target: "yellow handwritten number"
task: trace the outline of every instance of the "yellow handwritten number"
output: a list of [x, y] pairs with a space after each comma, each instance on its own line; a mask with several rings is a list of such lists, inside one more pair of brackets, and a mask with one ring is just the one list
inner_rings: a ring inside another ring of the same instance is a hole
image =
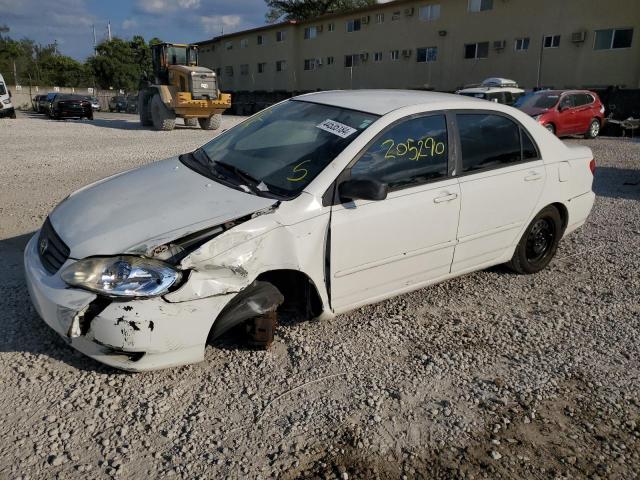
[[293, 167], [292, 171], [299, 174], [299, 176], [295, 177], [287, 177], [287, 180], [291, 182], [298, 182], [303, 180], [308, 174], [308, 170], [305, 168], [301, 168], [304, 164], [309, 162], [312, 160], [308, 159], [298, 164]]

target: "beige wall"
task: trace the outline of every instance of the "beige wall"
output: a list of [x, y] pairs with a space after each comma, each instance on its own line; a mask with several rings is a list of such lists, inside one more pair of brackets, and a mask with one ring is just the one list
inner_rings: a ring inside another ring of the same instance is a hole
[[[468, 0], [451, 0], [407, 1], [401, 0], [377, 6], [373, 9], [336, 16], [324, 17], [321, 21], [273, 26], [261, 30], [228, 35], [200, 45], [201, 64], [213, 68], [222, 67], [221, 84], [226, 91], [301, 91], [342, 88], [434, 88], [438, 90], [450, 90], [494, 76], [511, 78], [527, 89], [536, 86], [543, 35], [561, 35], [560, 48], [542, 50], [541, 84], [558, 88], [621, 85], [634, 88], [640, 87], [640, 0], [493, 0], [493, 10], [475, 13], [467, 12]], [[595, 30], [622, 27], [634, 29], [632, 48], [594, 51]], [[464, 58], [464, 44], [490, 41], [489, 58], [469, 60]], [[437, 62], [421, 63], [416, 62], [416, 47], [438, 47]], [[419, 6], [440, 4], [440, 17], [433, 21], [422, 21], [418, 15]], [[345, 54], [368, 53], [369, 59], [353, 69], [344, 67]], [[369, 15], [370, 22], [357, 32], [347, 33], [346, 20]], [[323, 31], [314, 39], [304, 39], [304, 27], [322, 25]], [[323, 65], [312, 71], [303, 71], [304, 59], [321, 58]], [[515, 38], [530, 37], [528, 51], [518, 52], [514, 50]], [[411, 49], [411, 57], [391, 61], [390, 50]], [[571, 43], [572, 32], [587, 31], [586, 42]], [[275, 73], [275, 60], [287, 59], [287, 72]], [[287, 39], [281, 43], [275, 43], [276, 30], [287, 30]], [[504, 50], [495, 50], [492, 43], [498, 40], [507, 40]], [[263, 74], [257, 74], [257, 62], [267, 62], [267, 71]], [[261, 47], [255, 44], [258, 33], [265, 37], [267, 43]], [[240, 75], [240, 64], [249, 64], [249, 75]], [[230, 78], [225, 75], [224, 68], [233, 64], [234, 76]], [[383, 61], [374, 63], [374, 52], [382, 52]], [[384, 23], [376, 24], [376, 13], [384, 13]], [[240, 48], [241, 38], [248, 38], [248, 48]], [[413, 7], [416, 11], [412, 16], [405, 15], [405, 9]], [[224, 43], [233, 41], [233, 50], [225, 50]], [[401, 11], [400, 19], [392, 22], [392, 14]], [[334, 57], [335, 64], [327, 65], [328, 56]], [[336, 25], [333, 32], [327, 31], [330, 23]]]

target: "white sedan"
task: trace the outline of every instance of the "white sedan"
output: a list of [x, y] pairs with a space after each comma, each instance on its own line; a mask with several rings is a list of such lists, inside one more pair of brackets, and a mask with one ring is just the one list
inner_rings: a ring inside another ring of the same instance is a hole
[[32, 301], [45, 322], [73, 346], [94, 359], [125, 370], [142, 371], [202, 361], [207, 340], [235, 327], [244, 329], [252, 345], [265, 346], [272, 340], [277, 313], [293, 312], [302, 318], [324, 318], [480, 269], [507, 262], [517, 273], [537, 273], [551, 262], [561, 238], [585, 223], [593, 204], [592, 182], [595, 165], [590, 148], [565, 145], [524, 113], [510, 107], [455, 95], [410, 91], [361, 90], [313, 93], [289, 99], [257, 114], [192, 152], [103, 179], [74, 193], [54, 209], [39, 232], [29, 242], [25, 252], [26, 277]]

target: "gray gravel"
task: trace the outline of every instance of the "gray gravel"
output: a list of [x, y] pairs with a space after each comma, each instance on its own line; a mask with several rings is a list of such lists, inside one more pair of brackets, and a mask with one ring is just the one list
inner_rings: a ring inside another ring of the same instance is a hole
[[[312, 321], [281, 326], [276, 343], [269, 352], [248, 351], [226, 338], [207, 348], [205, 361], [198, 365], [142, 374], [128, 374], [109, 369], [73, 351], [38, 318], [28, 300], [20, 257], [29, 235], [40, 226], [48, 211], [71, 191], [103, 176], [192, 149], [210, 138], [212, 133], [184, 127], [173, 132], [155, 132], [139, 129], [132, 116], [103, 114], [96, 122], [54, 122], [35, 117], [0, 122], [0, 251], [4, 273], [0, 281], [0, 478], [277, 478], [639, 478], [640, 466], [640, 143], [622, 139], [568, 140], [592, 146], [598, 165], [595, 188], [599, 198], [587, 225], [561, 243], [556, 259], [546, 271], [532, 276], [518, 276], [498, 267], [366, 307], [331, 321]], [[238, 118], [224, 117], [227, 125]]]

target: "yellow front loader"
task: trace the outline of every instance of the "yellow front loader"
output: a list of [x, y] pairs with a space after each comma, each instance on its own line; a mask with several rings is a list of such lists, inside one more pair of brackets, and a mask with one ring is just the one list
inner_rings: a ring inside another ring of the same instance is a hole
[[173, 130], [176, 117], [184, 118], [185, 125], [195, 126], [199, 123], [203, 130], [216, 130], [221, 126], [221, 113], [231, 106], [231, 95], [220, 92], [216, 76], [212, 70], [198, 65], [198, 54], [196, 45], [162, 43], [151, 46], [154, 80], [140, 90], [138, 100], [138, 109], [141, 125], [152, 126], [157, 130]]

